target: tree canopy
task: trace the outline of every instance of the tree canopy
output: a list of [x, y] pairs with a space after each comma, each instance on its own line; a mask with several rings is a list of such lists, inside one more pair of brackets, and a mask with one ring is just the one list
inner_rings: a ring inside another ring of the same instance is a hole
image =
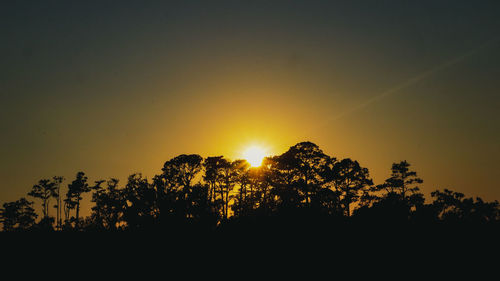
[[[38, 222], [33, 202], [22, 198], [16, 201], [4, 203], [0, 211], [0, 220], [5, 232], [34, 230], [69, 231], [112, 231], [164, 229], [195, 229], [213, 230], [236, 225], [243, 225], [251, 221], [266, 221], [272, 219], [280, 221], [291, 221], [295, 224], [318, 221], [331, 225], [343, 221], [362, 223], [384, 222], [401, 223], [500, 223], [500, 209], [498, 201], [486, 202], [479, 198], [467, 198], [464, 194], [447, 189], [432, 191], [432, 202], [427, 202], [419, 186], [423, 181], [406, 160], [392, 164], [390, 177], [380, 184], [374, 184], [368, 169], [355, 160], [348, 158], [339, 160], [326, 154], [313, 142], [302, 142], [292, 146], [284, 154], [266, 157], [260, 167], [253, 167], [243, 159], [230, 160], [222, 156], [203, 157], [196, 154], [182, 154], [165, 162], [159, 174], [149, 179], [139, 173], [131, 174], [122, 186], [118, 179], [97, 180], [92, 185], [84, 172], [78, 172], [73, 180], [68, 184], [64, 199], [61, 198], [62, 176], [39, 180], [26, 195], [40, 200], [42, 215]], [[79, 214], [84, 193], [91, 193], [91, 207], [89, 216], [81, 218]], [[56, 218], [51, 217], [50, 207], [56, 208]], [[58, 201], [54, 206], [49, 205], [52, 197]], [[60, 213], [64, 209], [64, 223]]]

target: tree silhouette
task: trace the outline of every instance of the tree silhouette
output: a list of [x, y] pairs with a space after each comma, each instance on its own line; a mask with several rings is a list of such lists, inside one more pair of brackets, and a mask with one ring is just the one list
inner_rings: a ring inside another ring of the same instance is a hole
[[232, 207], [235, 216], [241, 217], [251, 215], [253, 211], [256, 207], [258, 195], [259, 183], [262, 182], [261, 175], [262, 168], [258, 167], [250, 167], [247, 162], [246, 164], [240, 166], [240, 171], [238, 179], [238, 183], [239, 187], [235, 202]]
[[[246, 160], [230, 160], [221, 156], [203, 158], [196, 154], [182, 154], [165, 162], [160, 173], [149, 180], [138, 173], [130, 175], [125, 186], [120, 189], [118, 179], [100, 180], [89, 186], [87, 175], [80, 171], [69, 185], [63, 201], [60, 188], [63, 178], [40, 179], [27, 195], [42, 200], [42, 217], [37, 223], [33, 203], [23, 198], [13, 202], [4, 203], [0, 211], [0, 219], [4, 231], [53, 230], [54, 220], [49, 213], [51, 197], [57, 199], [56, 231], [102, 231], [141, 230], [190, 231], [236, 229], [259, 221], [272, 223], [263, 225], [276, 228], [280, 225], [293, 225], [300, 230], [316, 226], [333, 227], [342, 222], [367, 223], [378, 223], [389, 222], [391, 226], [412, 223], [419, 225], [428, 225], [444, 222], [449, 223], [500, 224], [500, 207], [498, 201], [486, 202], [479, 198], [467, 198], [464, 194], [447, 189], [431, 192], [432, 202], [427, 202], [417, 185], [423, 182], [407, 161], [394, 163], [391, 168], [391, 175], [383, 184], [373, 185], [367, 168], [361, 167], [358, 161], [348, 158], [337, 161], [335, 157], [327, 156], [315, 143], [301, 141], [280, 155], [266, 157], [260, 167], [251, 167]], [[92, 191], [90, 216], [81, 218], [80, 211], [83, 194]], [[62, 210], [66, 224], [62, 225]], [[75, 217], [70, 216], [75, 209]]]
[[269, 169], [268, 180], [274, 188], [273, 193], [277, 198], [277, 207], [284, 210], [290, 210], [302, 207], [312, 207], [312, 198], [316, 198], [322, 189], [326, 181], [325, 172], [327, 169], [331, 169], [331, 165], [335, 162], [335, 158], [330, 157], [324, 153], [318, 146], [310, 142], [302, 142], [293, 146], [287, 151], [281, 155], [267, 158], [264, 161], [264, 166]]
[[326, 155], [316, 144], [309, 142], [302, 142], [293, 146], [286, 152], [284, 154], [282, 159], [289, 162], [288, 165], [292, 166], [295, 177], [295, 181], [307, 205], [311, 203], [311, 198], [315, 193], [319, 191], [324, 181], [322, 174], [328, 164], [335, 160]]
[[25, 230], [29, 229], [33, 226], [38, 215], [35, 212], [33, 208], [33, 202], [29, 201], [24, 198], [18, 200], [13, 202], [4, 203], [2, 208], [0, 210], [0, 221], [2, 222], [4, 231]]
[[166, 162], [162, 168], [163, 176], [171, 181], [173, 185], [189, 188], [193, 180], [197, 174], [201, 171], [203, 158], [199, 155], [195, 154], [188, 155], [182, 154]]
[[[417, 177], [417, 173], [409, 169], [410, 165], [406, 160], [399, 163], [393, 163], [391, 170], [391, 176], [382, 184], [370, 187], [362, 192], [360, 199], [360, 206], [356, 211], [356, 215], [367, 218], [375, 218], [385, 220], [401, 222], [410, 220], [417, 210], [424, 208], [424, 199], [423, 194], [419, 193], [419, 187], [415, 185], [424, 181]], [[385, 194], [380, 194], [381, 191], [385, 191]]]
[[410, 164], [406, 161], [402, 161], [399, 163], [394, 163], [392, 166], [392, 173], [390, 178], [386, 179], [385, 183], [380, 186], [380, 187], [385, 189], [389, 192], [394, 192], [400, 195], [404, 202], [407, 198], [407, 193], [409, 192], [414, 193], [420, 190], [415, 184], [423, 183], [423, 180], [417, 177], [417, 172], [409, 170]]
[[124, 206], [123, 215], [124, 220], [129, 228], [134, 229], [147, 228], [155, 226], [155, 219], [158, 214], [158, 209], [156, 205], [156, 192], [153, 186], [140, 173], [129, 175], [128, 181], [123, 192], [125, 202]]
[[229, 217], [229, 206], [232, 199], [231, 193], [239, 181], [241, 175], [248, 166], [248, 163], [244, 160], [236, 160], [232, 162], [225, 159], [224, 158], [220, 164], [219, 185], [220, 191], [220, 195], [222, 199], [222, 213], [225, 220]]
[[76, 226], [78, 227], [80, 216], [79, 217], [80, 211], [80, 203], [82, 199], [82, 194], [86, 193], [91, 191], [91, 187], [87, 183], [88, 178], [86, 177], [84, 172], [78, 172], [75, 179], [68, 185], [68, 189], [66, 197], [66, 202], [69, 209], [67, 210], [76, 208]]
[[299, 208], [302, 204], [303, 198], [299, 190], [299, 187], [297, 183], [298, 179], [296, 174], [296, 170], [293, 159], [288, 153], [276, 156], [264, 158], [264, 166], [267, 171], [266, 175], [266, 179], [272, 187], [272, 193], [275, 197], [275, 203], [278, 210], [287, 212], [288, 211]]
[[119, 180], [113, 178], [107, 181], [107, 188], [102, 188], [100, 184], [97, 184], [91, 200], [95, 205], [92, 209], [92, 214], [91, 216], [95, 224], [97, 229], [116, 230], [120, 227], [120, 223], [123, 219], [123, 212], [125, 204], [125, 200], [123, 190], [118, 189], [118, 184]]
[[201, 156], [194, 154], [188, 155], [182, 154], [168, 161], [164, 164], [162, 177], [166, 180], [166, 184], [170, 186], [169, 190], [171, 191], [175, 190], [179, 197], [177, 198], [182, 208], [182, 215], [186, 217], [192, 216], [188, 212], [191, 208], [188, 198], [190, 196], [192, 181], [198, 174], [201, 171], [203, 158]]
[[435, 198], [432, 204], [436, 211], [439, 218], [443, 220], [455, 222], [459, 221], [478, 222], [489, 222], [497, 220], [500, 218], [499, 207], [498, 201], [490, 202], [489, 203], [485, 202], [480, 198], [472, 199], [474, 198], [465, 198], [465, 194], [445, 189], [442, 191], [437, 190], [431, 193], [431, 196]]
[[362, 168], [357, 161], [346, 158], [334, 164], [332, 171], [334, 175], [331, 175], [336, 191], [338, 191], [342, 198], [340, 201], [344, 207], [345, 216], [351, 216], [351, 211], [350, 206], [358, 200], [363, 190], [368, 186], [373, 185], [373, 181], [369, 178], [369, 173], [367, 168]]
[[252, 167], [247, 171], [249, 192], [249, 207], [252, 212], [255, 210], [260, 213], [268, 214], [270, 212], [274, 209], [276, 204], [271, 183], [271, 179], [272, 177], [271, 172], [265, 165], [260, 167]]
[[214, 157], [209, 157], [204, 160], [203, 165], [205, 172], [203, 176], [203, 180], [207, 183], [209, 201], [213, 208], [215, 213], [220, 213], [219, 209], [221, 208], [222, 204], [222, 197], [219, 199], [217, 198], [221, 175], [221, 170], [225, 162], [228, 162], [221, 156], [216, 156]]
[[64, 179], [63, 177], [58, 176], [54, 176], [52, 180], [53, 184], [54, 183], [56, 187], [55, 193], [54, 191], [53, 196], [57, 201], [58, 202], [54, 206], [56, 209], [56, 228], [61, 231], [62, 225], [62, 208], [61, 189], [60, 191], [61, 184]]
[[237, 180], [238, 175], [234, 169], [238, 164], [239, 162], [232, 163], [232, 162], [220, 156], [208, 157], [204, 163], [205, 174], [203, 178], [208, 183], [209, 194], [212, 204], [217, 212], [219, 212], [222, 219], [227, 219], [228, 215], [230, 196], [230, 192], [232, 191]]
[[56, 182], [52, 181], [48, 179], [41, 179], [38, 183], [33, 186], [31, 191], [28, 194], [28, 196], [41, 199], [42, 201], [42, 208], [43, 218], [49, 217], [49, 206], [50, 208], [49, 202], [51, 197], [57, 197], [57, 187]]

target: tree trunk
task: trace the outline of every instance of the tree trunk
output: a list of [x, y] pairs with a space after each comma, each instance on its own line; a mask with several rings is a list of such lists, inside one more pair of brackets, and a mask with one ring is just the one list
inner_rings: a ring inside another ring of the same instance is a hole
[[80, 199], [77, 200], [76, 213], [76, 224], [78, 228], [79, 226], [79, 217], [80, 203]]
[[57, 193], [57, 201], [56, 218], [56, 227], [59, 231], [61, 226], [60, 223], [60, 209], [61, 205], [60, 198], [60, 188], [58, 184]]
[[347, 201], [346, 205], [347, 217], [350, 217], [350, 202], [351, 204], [350, 200], [351, 202], [350, 197]]
[[222, 215], [224, 219], [225, 216], [225, 209], [224, 194], [224, 188], [221, 184], [220, 188], [220, 192], [222, 203]]

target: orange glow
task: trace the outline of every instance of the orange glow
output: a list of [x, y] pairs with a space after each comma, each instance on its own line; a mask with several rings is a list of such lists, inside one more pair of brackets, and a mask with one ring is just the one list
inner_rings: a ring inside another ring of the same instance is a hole
[[257, 167], [261, 165], [263, 160], [266, 156], [266, 151], [265, 149], [261, 147], [256, 145], [252, 145], [247, 148], [243, 153], [243, 158], [253, 167]]

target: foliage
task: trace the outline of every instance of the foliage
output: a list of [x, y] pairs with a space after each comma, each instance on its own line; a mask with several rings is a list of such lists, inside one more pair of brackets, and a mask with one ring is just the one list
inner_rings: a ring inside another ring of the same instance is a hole
[[[418, 185], [423, 182], [407, 161], [395, 162], [391, 168], [391, 176], [382, 184], [374, 185], [367, 168], [361, 166], [359, 162], [348, 158], [340, 160], [325, 154], [315, 143], [301, 141], [282, 154], [265, 158], [261, 167], [252, 167], [244, 160], [230, 160], [221, 156], [203, 158], [195, 154], [182, 154], [165, 162], [160, 174], [149, 180], [138, 172], [129, 176], [125, 185], [120, 188], [118, 179], [98, 180], [91, 186], [84, 172], [78, 172], [75, 179], [69, 184], [64, 201], [65, 224], [60, 223], [61, 200], [60, 187], [63, 177], [40, 180], [27, 195], [41, 200], [42, 210], [42, 219], [37, 223], [33, 203], [23, 198], [13, 202], [5, 203], [0, 211], [0, 217], [4, 231], [36, 229], [41, 230], [55, 230], [74, 231], [112, 231], [158, 229], [172, 231], [185, 229], [210, 230], [251, 221], [292, 221], [296, 224], [309, 224], [315, 221], [328, 224], [347, 220], [360, 222], [421, 223], [458, 222], [473, 223], [500, 223], [500, 210], [498, 201], [485, 202], [480, 198], [466, 198], [464, 194], [446, 189], [442, 191], [437, 190], [431, 193], [432, 202], [427, 203]], [[92, 191], [90, 216], [80, 219], [80, 209], [84, 194]], [[57, 220], [49, 216], [50, 198], [57, 198]], [[75, 209], [75, 216], [70, 215]]]
[[29, 201], [24, 198], [18, 200], [13, 202], [4, 203], [2, 208], [0, 210], [0, 221], [2, 222], [4, 231], [26, 230], [31, 228], [35, 224], [35, 220], [38, 216], [35, 212], [33, 208], [33, 202]]

